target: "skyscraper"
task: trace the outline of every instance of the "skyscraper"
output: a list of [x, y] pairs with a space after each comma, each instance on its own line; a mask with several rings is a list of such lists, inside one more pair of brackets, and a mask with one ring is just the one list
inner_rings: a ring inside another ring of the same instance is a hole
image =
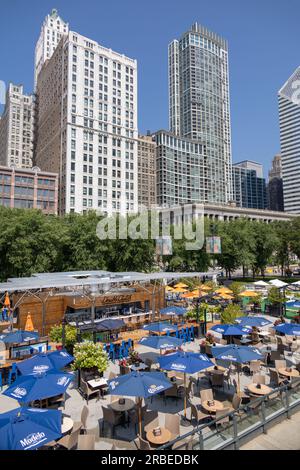
[[45, 62], [38, 77], [36, 89], [38, 104], [36, 157], [36, 164], [45, 170], [59, 173], [59, 213], [74, 212], [83, 213], [90, 209], [94, 209], [104, 213], [124, 212], [137, 212], [137, 62], [75, 32], [69, 31], [67, 35], [63, 35], [51, 58]]
[[260, 209], [267, 209], [267, 199], [266, 182], [263, 176], [263, 169], [262, 165], [256, 162], [248, 161], [244, 161], [239, 163], [233, 164], [233, 178], [234, 200], [238, 207]]
[[229, 98], [228, 47], [226, 40], [196, 23], [178, 40], [172, 41], [168, 48], [169, 68], [169, 123], [171, 132], [181, 137], [199, 142], [203, 147], [206, 158], [206, 200], [202, 202], [228, 203], [232, 198], [231, 143], [230, 109]]
[[281, 147], [282, 169], [284, 204], [285, 211], [293, 213], [300, 214], [300, 124], [300, 66], [294, 73], [280, 90], [278, 94], [279, 104], [280, 135]]
[[50, 59], [61, 38], [63, 34], [67, 34], [69, 30], [69, 25], [62, 20], [58, 13], [56, 9], [53, 9], [51, 13], [45, 19], [42, 25], [39, 38], [36, 44], [35, 51], [34, 78], [34, 87], [36, 89], [37, 77], [42, 67], [46, 60]]
[[272, 162], [272, 166], [269, 172], [268, 193], [268, 209], [275, 211], [284, 211], [283, 196], [282, 168], [282, 164], [281, 155], [279, 154], [273, 158]]
[[138, 204], [149, 208], [156, 205], [156, 144], [154, 138], [150, 135], [139, 135], [138, 142]]
[[22, 85], [15, 85], [11, 83], [7, 90], [5, 107], [0, 122], [0, 164], [7, 166], [13, 165], [17, 168], [32, 168], [33, 148], [34, 114], [34, 101], [33, 96], [24, 94]]

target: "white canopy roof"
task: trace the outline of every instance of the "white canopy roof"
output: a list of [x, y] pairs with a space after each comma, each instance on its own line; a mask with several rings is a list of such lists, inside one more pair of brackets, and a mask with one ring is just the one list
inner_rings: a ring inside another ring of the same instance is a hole
[[278, 279], [274, 279], [276, 280], [272, 280], [268, 282], [275, 287], [280, 288], [282, 288], [288, 286], [288, 284]]

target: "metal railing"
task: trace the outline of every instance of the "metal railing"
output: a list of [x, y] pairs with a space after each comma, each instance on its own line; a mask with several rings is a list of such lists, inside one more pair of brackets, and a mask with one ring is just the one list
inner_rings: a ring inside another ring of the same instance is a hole
[[[252, 434], [266, 433], [269, 428], [276, 422], [285, 418], [290, 418], [291, 414], [300, 406], [300, 379], [299, 381], [290, 384], [284, 385], [261, 397], [255, 398], [245, 405], [241, 405], [238, 409], [225, 414], [219, 418], [197, 426], [191, 431], [181, 436], [165, 445], [159, 447], [157, 450], [171, 449], [175, 444], [179, 444], [178, 450], [186, 448], [190, 450], [214, 450], [230, 448], [239, 449], [241, 441], [246, 442], [250, 440]], [[179, 446], [182, 441], [182, 447]], [[188, 448], [184, 446], [188, 444]]]

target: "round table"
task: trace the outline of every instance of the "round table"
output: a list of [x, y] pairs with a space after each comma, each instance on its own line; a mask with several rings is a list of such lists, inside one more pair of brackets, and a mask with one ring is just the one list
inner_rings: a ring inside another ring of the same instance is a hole
[[140, 363], [139, 366], [134, 365], [134, 364], [129, 366], [132, 371], [138, 371], [147, 369], [147, 365], [143, 363]]
[[74, 424], [73, 420], [69, 417], [64, 416], [63, 419], [63, 421], [61, 427], [61, 431], [62, 435], [64, 435], [72, 431], [73, 426]]
[[299, 371], [296, 369], [291, 369], [291, 371], [287, 371], [286, 368], [280, 368], [279, 370], [278, 368], [278, 373], [281, 375], [288, 377], [293, 377], [295, 378], [300, 376]]
[[257, 384], [256, 383], [252, 383], [247, 386], [247, 387], [250, 393], [261, 396], [266, 395], [272, 392], [272, 389], [264, 384], [261, 384], [261, 388], [257, 388]]
[[135, 404], [135, 403], [133, 400], [125, 398], [125, 402], [124, 404], [120, 404], [118, 400], [109, 404], [109, 407], [115, 411], [120, 412], [125, 412], [130, 410], [134, 408]]
[[214, 366], [207, 368], [207, 372], [212, 373], [210, 372], [218, 374], [220, 373], [224, 373], [227, 369], [225, 367], [218, 365], [217, 364], [217, 369], [214, 369], [215, 366]]
[[161, 431], [161, 435], [157, 436], [154, 435], [153, 430], [148, 431], [146, 435], [147, 440], [152, 444], [157, 445], [162, 445], [170, 441], [171, 437], [171, 435], [170, 431], [164, 428], [160, 427]]
[[201, 403], [201, 404], [204, 409], [210, 413], [215, 413], [224, 409], [224, 407], [223, 403], [217, 400], [214, 400], [214, 404], [213, 405], [209, 405], [207, 400]]
[[208, 371], [210, 373], [208, 374], [215, 375], [224, 375], [224, 370], [222, 370], [218, 368], [219, 369], [212, 369]]

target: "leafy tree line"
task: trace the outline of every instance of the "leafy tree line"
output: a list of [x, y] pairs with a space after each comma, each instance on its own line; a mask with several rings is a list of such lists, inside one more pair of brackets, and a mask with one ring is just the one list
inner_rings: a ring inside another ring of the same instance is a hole
[[[140, 271], [149, 272], [159, 269], [155, 252], [155, 241], [150, 238], [133, 240], [132, 238], [99, 240], [96, 232], [97, 224], [103, 217], [92, 211], [84, 215], [69, 214], [62, 217], [49, 215], [48, 216], [37, 210], [25, 210], [0, 207], [0, 247], [1, 281], [11, 277], [28, 276], [36, 272], [46, 272], [99, 269], [113, 271]], [[269, 224], [253, 222], [243, 218], [229, 222], [216, 222], [215, 234], [222, 238], [222, 255], [216, 255], [216, 261], [224, 270], [229, 277], [236, 268], [242, 266], [245, 274], [250, 270], [252, 273], [264, 275], [266, 266], [273, 261], [284, 269], [288, 267], [292, 255], [297, 255], [300, 259], [300, 218], [287, 222], [276, 222]], [[205, 271], [212, 263], [212, 256], [207, 254], [205, 246], [201, 250], [187, 251], [185, 245], [186, 240], [177, 240], [173, 239], [173, 256], [164, 256], [160, 261], [164, 269], [171, 271]], [[209, 221], [205, 221], [205, 236], [210, 235], [211, 230]], [[121, 221], [117, 219], [117, 226]]]

